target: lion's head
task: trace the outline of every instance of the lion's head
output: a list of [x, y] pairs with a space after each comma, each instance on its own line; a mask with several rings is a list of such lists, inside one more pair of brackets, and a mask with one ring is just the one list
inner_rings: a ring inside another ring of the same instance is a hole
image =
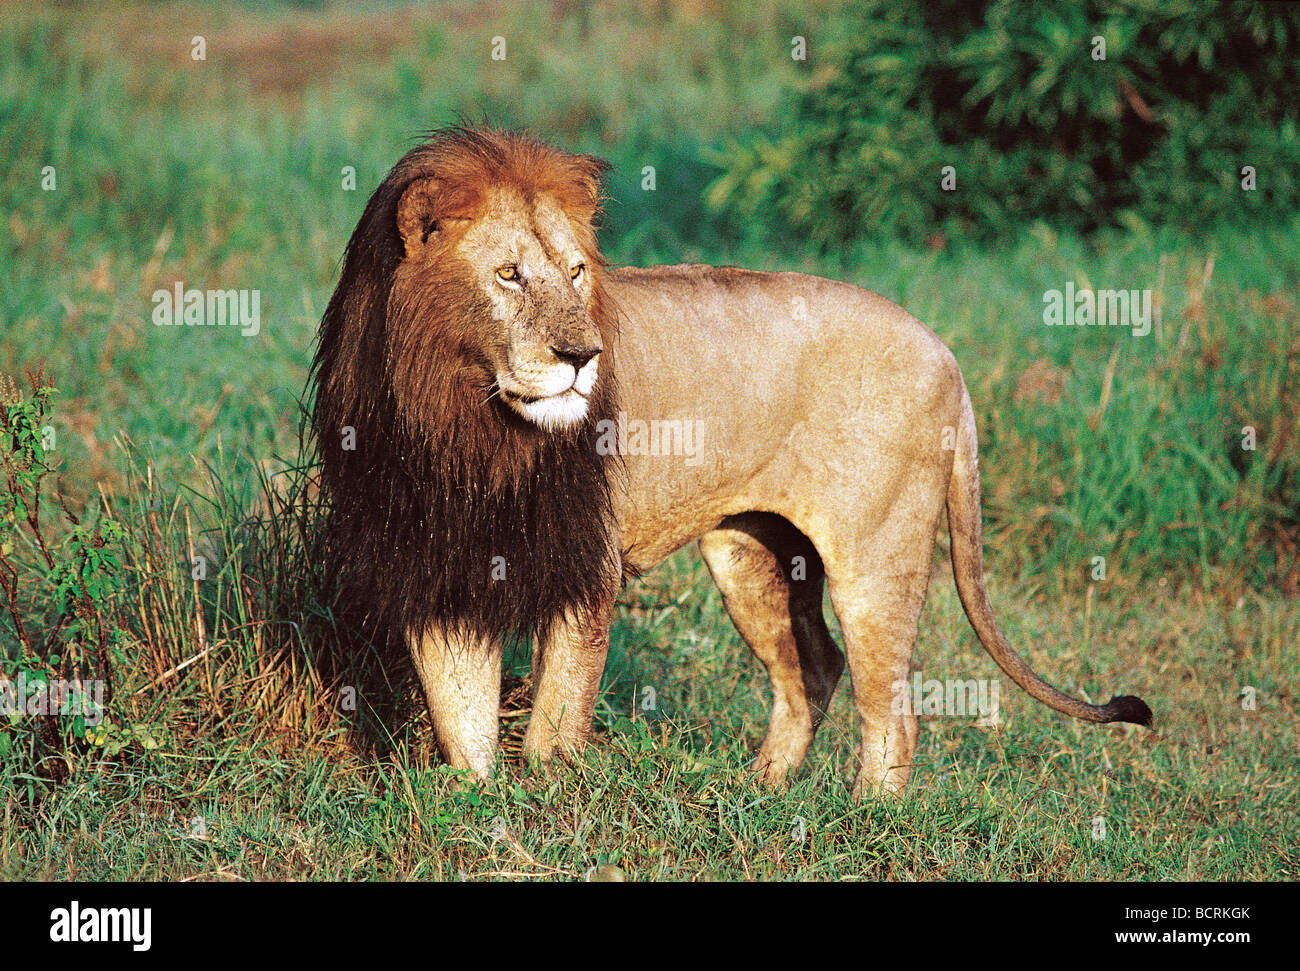
[[616, 394], [610, 362], [615, 328], [603, 287], [604, 266], [592, 222], [600, 210], [603, 160], [566, 153], [510, 132], [456, 128], [440, 131], [402, 158], [374, 193], [348, 245], [339, 285], [324, 315], [313, 372], [316, 432], [321, 448], [323, 489], [331, 505], [331, 543], [346, 587], [376, 618], [404, 634], [437, 622], [488, 634], [536, 632], [562, 610], [590, 602], [614, 568], [607, 459], [595, 448], [596, 424], [614, 413]]

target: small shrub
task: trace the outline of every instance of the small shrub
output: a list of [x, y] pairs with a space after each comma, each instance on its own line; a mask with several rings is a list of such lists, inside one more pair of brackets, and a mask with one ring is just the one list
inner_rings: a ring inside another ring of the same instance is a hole
[[[8, 641], [0, 658], [0, 677], [10, 683], [0, 745], [6, 754], [17, 745], [52, 773], [58, 775], [57, 754], [71, 737], [94, 745], [100, 729], [108, 736], [108, 726], [101, 723], [102, 703], [111, 701], [111, 671], [125, 635], [117, 624], [116, 596], [121, 587], [121, 524], [106, 516], [86, 523], [56, 494], [59, 510], [52, 515], [42, 494], [47, 477], [58, 472], [50, 410], [56, 391], [40, 369], [28, 373], [29, 391], [21, 392], [12, 380], [0, 377], [0, 592]], [[34, 708], [35, 723], [28, 721], [24, 709]], [[102, 685], [98, 693], [90, 686], [97, 681]]]

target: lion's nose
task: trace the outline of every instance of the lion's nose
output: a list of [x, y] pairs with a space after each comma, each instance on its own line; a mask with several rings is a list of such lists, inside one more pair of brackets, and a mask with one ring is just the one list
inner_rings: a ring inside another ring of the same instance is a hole
[[550, 350], [556, 357], [573, 366], [575, 370], [579, 370], [602, 351], [600, 346], [570, 345], [557, 346], [551, 345]]

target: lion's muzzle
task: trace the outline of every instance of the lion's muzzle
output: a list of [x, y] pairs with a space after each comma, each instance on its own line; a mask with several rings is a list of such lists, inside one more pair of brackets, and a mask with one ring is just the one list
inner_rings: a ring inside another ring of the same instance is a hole
[[547, 431], [558, 431], [581, 422], [587, 415], [588, 399], [594, 388], [598, 375], [600, 347], [590, 345], [566, 345], [562, 348], [549, 348], [545, 355], [550, 359], [544, 362], [533, 360], [512, 361], [508, 371], [497, 375], [497, 382], [504, 400], [515, 412]]

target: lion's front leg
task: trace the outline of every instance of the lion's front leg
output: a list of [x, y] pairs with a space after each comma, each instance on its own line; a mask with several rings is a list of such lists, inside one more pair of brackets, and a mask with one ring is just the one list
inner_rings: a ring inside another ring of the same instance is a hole
[[524, 743], [524, 758], [549, 760], [556, 754], [576, 751], [585, 746], [591, 731], [594, 710], [609, 646], [609, 627], [615, 595], [612, 590], [599, 607], [590, 613], [570, 614], [552, 624], [544, 639], [539, 642], [533, 660], [535, 687], [533, 707]]
[[468, 769], [485, 778], [492, 774], [496, 761], [501, 674], [501, 649], [499, 643], [491, 639], [435, 631], [418, 638], [409, 636], [407, 640], [423, 689], [443, 759], [454, 767]]

